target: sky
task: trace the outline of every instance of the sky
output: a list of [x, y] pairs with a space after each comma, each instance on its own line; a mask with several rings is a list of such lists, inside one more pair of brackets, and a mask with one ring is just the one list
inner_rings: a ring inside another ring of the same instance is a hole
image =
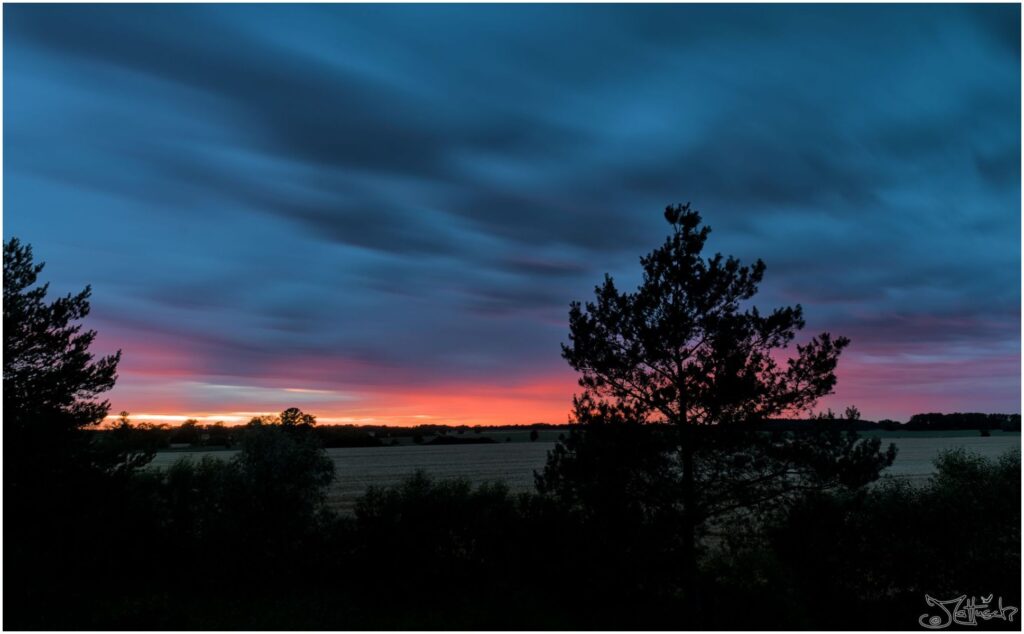
[[626, 289], [639, 282], [639, 257], [664, 241], [666, 204], [691, 201], [713, 230], [706, 249], [768, 264], [757, 307], [803, 304], [807, 325], [797, 342], [824, 330], [853, 339], [839, 364], [837, 390], [820, 407], [858, 406], [866, 419], [905, 419], [920, 411], [1020, 412], [1021, 200], [1020, 5], [8, 5], [3, 6], [3, 235], [31, 243], [55, 294], [93, 286], [89, 327], [97, 330], [96, 352], [124, 351], [111, 411], [129, 410], [136, 420], [242, 420], [295, 405], [327, 422], [495, 424], [566, 423], [577, 378], [560, 356], [570, 300], [588, 298], [607, 271]]

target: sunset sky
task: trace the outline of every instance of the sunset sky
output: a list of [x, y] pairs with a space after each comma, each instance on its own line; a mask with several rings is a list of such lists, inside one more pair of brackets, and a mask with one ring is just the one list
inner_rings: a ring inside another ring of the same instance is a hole
[[837, 392], [821, 406], [858, 405], [866, 419], [905, 418], [922, 411], [1020, 412], [1020, 5], [685, 6], [557, 5], [113, 5], [4, 5], [3, 234], [31, 243], [54, 293], [94, 286], [89, 326], [98, 330], [97, 351], [124, 350], [111, 411], [130, 410], [136, 420], [242, 420], [295, 405], [331, 423], [565, 423], [576, 378], [560, 356], [570, 300], [588, 298], [606, 271], [627, 288], [638, 282], [639, 257], [661, 243], [668, 228], [660, 213], [667, 203], [691, 201], [713, 228], [708, 249], [768, 264], [758, 307], [802, 303], [808, 321], [800, 341], [824, 329], [853, 339], [840, 364]]

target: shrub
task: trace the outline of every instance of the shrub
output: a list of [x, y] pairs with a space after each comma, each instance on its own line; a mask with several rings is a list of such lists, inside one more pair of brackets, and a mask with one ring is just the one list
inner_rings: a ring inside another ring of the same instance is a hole
[[[774, 597], [773, 602], [793, 602], [788, 621], [772, 621], [778, 627], [865, 628], [912, 628], [925, 608], [925, 593], [941, 599], [996, 594], [1009, 604], [1020, 605], [1020, 454], [1014, 451], [998, 459], [988, 459], [960, 450], [945, 452], [936, 461], [937, 473], [923, 486], [887, 477], [868, 490], [808, 496], [788, 511], [780, 514], [759, 539], [749, 537], [733, 563], [742, 567], [720, 566], [720, 582], [736, 591], [740, 578], [761, 580], [746, 591]], [[736, 549], [738, 538], [728, 545]]]

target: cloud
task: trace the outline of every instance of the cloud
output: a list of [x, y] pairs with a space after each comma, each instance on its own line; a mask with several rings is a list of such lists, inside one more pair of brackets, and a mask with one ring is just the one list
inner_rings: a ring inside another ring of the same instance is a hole
[[[294, 387], [365, 395], [384, 386], [418, 394], [500, 386], [566, 372], [557, 345], [565, 339], [567, 302], [588, 297], [606, 270], [626, 287], [638, 281], [638, 258], [665, 237], [661, 208], [690, 199], [715, 229], [708, 248], [769, 264], [759, 304], [803, 303], [811, 330], [832, 330], [855, 338], [840, 387], [867, 396], [872, 355], [886, 354], [886, 377], [917, 369], [899, 351], [925, 351], [974, 371], [995, 355], [1020, 358], [1020, 117], [1019, 6], [760, 6], [658, 5], [390, 6], [14, 5], [5, 9], [5, 230], [34, 244], [57, 290], [94, 284], [94, 318], [105, 345], [126, 351], [117, 399], [140, 402], [161, 379], [268, 389]], [[1003, 405], [1019, 397], [1019, 372], [1000, 362], [995, 368], [985, 400]], [[913, 399], [871, 392], [865, 415], [908, 416]], [[935, 373], [933, 387], [969, 400], [982, 378]]]

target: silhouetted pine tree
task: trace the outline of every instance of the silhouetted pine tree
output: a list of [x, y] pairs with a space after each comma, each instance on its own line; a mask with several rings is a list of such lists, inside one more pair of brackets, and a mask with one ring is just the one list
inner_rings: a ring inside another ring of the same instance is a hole
[[12, 237], [4, 246], [3, 326], [4, 330], [3, 375], [3, 403], [6, 456], [9, 466], [31, 458], [35, 451], [58, 452], [82, 440], [79, 431], [102, 421], [109, 409], [109, 403], [98, 396], [114, 387], [120, 352], [96, 360], [90, 350], [96, 335], [95, 331], [83, 329], [79, 321], [88, 315], [90, 288], [46, 302], [48, 284], [36, 285], [38, 275], [45, 265], [33, 263], [32, 248]]
[[635, 292], [621, 292], [609, 275], [595, 290], [595, 301], [570, 305], [570, 342], [563, 346], [563, 356], [580, 374], [582, 393], [574, 397], [574, 415], [579, 427], [554, 450], [537, 484], [541, 492], [555, 498], [617, 535], [635, 538], [639, 553], [657, 545], [649, 560], [676, 560], [679, 580], [693, 598], [699, 539], [714, 521], [749, 520], [750, 514], [792, 499], [803, 490], [862, 485], [877, 478], [879, 471], [892, 463], [895, 447], [882, 454], [879, 442], [833, 431], [824, 424], [810, 433], [753, 432], [748, 425], [782, 414], [808, 411], [820, 397], [830, 394], [836, 382], [834, 370], [848, 339], [823, 333], [796, 347], [794, 356], [781, 364], [778, 359], [804, 325], [801, 306], [778, 308], [766, 315], [744, 304], [755, 295], [766, 267], [759, 259], [750, 267], [720, 253], [706, 259], [701, 255], [710, 229], [701, 225], [701, 215], [687, 204], [667, 207], [664, 214], [673, 231], [662, 246], [641, 259], [644, 276]]

